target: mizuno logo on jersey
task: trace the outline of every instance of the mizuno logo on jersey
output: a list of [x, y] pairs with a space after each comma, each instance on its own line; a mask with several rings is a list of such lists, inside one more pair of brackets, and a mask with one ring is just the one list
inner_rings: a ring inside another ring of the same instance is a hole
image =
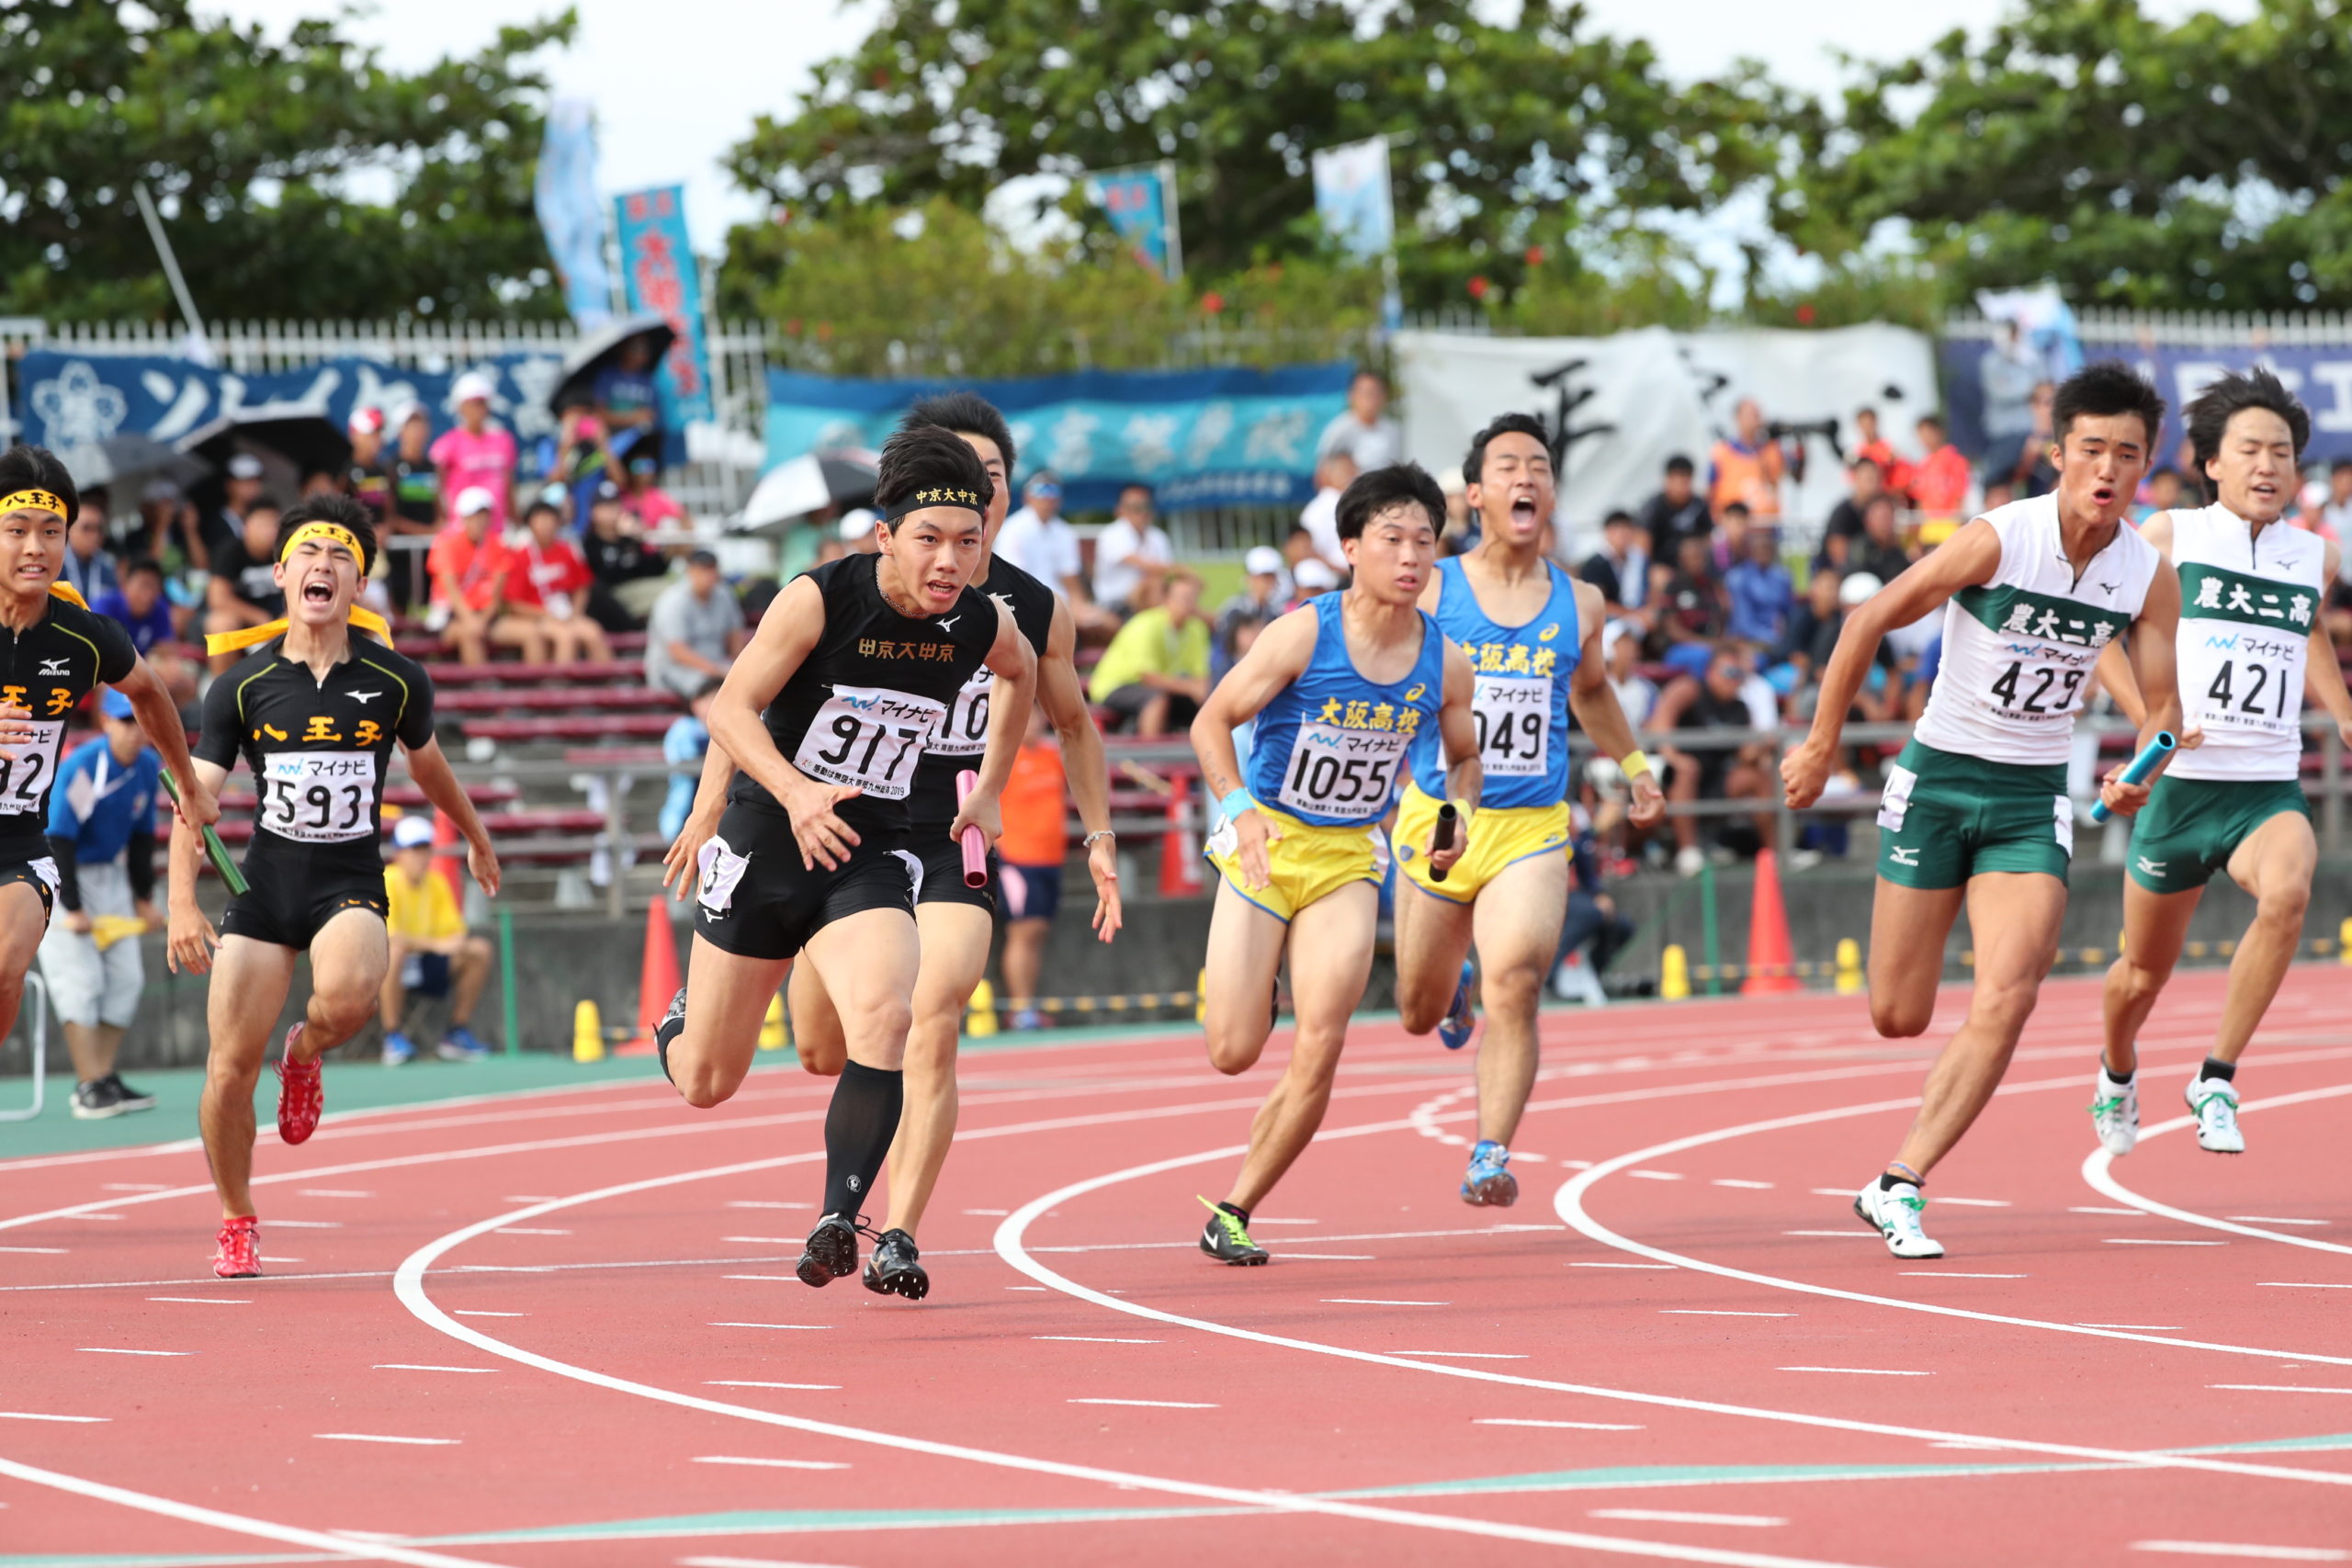
[[2137, 869], [2144, 874], [2152, 876], [2163, 876], [2167, 863], [2153, 861], [2143, 855], [2137, 858]]
[[41, 662], [39, 673], [44, 676], [62, 676], [70, 673], [70, 659], [65, 656], [52, 659], [44, 659]]
[[941, 619], [938, 624], [942, 631], [951, 631], [956, 620], [962, 618], [960, 614], [956, 616]]
[[1890, 847], [1889, 857], [1893, 864], [1907, 867], [1917, 867], [1918, 863], [1918, 851], [1917, 847], [1897, 845]]
[[382, 694], [382, 690], [378, 690], [366, 693], [355, 693], [348, 694], [351, 700], [356, 703], [367, 703]]

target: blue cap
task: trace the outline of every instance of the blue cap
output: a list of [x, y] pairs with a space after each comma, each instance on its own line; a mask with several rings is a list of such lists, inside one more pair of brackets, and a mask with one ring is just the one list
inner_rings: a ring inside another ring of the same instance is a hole
[[131, 701], [124, 693], [109, 687], [102, 694], [100, 708], [106, 717], [125, 721], [134, 719], [135, 711]]

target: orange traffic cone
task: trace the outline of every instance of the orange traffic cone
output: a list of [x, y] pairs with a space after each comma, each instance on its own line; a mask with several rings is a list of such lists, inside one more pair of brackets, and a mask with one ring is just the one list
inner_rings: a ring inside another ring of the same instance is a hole
[[640, 995], [638, 1011], [639, 1034], [619, 1055], [643, 1055], [654, 1050], [654, 1028], [666, 1012], [682, 981], [666, 897], [657, 897], [650, 903], [641, 964]]
[[1199, 894], [1204, 886], [1198, 837], [1193, 822], [1190, 802], [1192, 780], [1186, 773], [1176, 776], [1167, 802], [1167, 825], [1161, 840], [1159, 893], [1162, 897], [1187, 897]]
[[1803, 989], [1802, 982], [1794, 976], [1792, 945], [1774, 851], [1765, 850], [1758, 854], [1748, 942], [1747, 974], [1740, 989], [1743, 995], [1771, 994]]

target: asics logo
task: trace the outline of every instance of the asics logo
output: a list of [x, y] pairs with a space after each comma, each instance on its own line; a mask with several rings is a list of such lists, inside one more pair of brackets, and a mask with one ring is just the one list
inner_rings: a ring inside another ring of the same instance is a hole
[[2153, 861], [2144, 855], [2137, 858], [2137, 867], [2143, 874], [2150, 875], [2163, 875], [2167, 863]]
[[378, 690], [366, 693], [356, 693], [349, 694], [351, 700], [356, 703], [364, 704], [382, 694], [382, 690]]
[[1916, 868], [1918, 864], [1918, 851], [1916, 847], [1896, 845], [1890, 848], [1889, 858], [1893, 864]]

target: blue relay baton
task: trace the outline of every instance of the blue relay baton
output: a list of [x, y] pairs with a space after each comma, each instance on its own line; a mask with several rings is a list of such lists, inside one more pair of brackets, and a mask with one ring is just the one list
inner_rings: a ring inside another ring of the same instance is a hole
[[[2143, 783], [2177, 746], [2177, 739], [2170, 731], [2159, 731], [2133, 758], [2122, 773], [2120, 783], [2132, 784]], [[2089, 815], [2092, 823], [2101, 823], [2108, 819], [2110, 814], [2103, 799], [2092, 805]]]

